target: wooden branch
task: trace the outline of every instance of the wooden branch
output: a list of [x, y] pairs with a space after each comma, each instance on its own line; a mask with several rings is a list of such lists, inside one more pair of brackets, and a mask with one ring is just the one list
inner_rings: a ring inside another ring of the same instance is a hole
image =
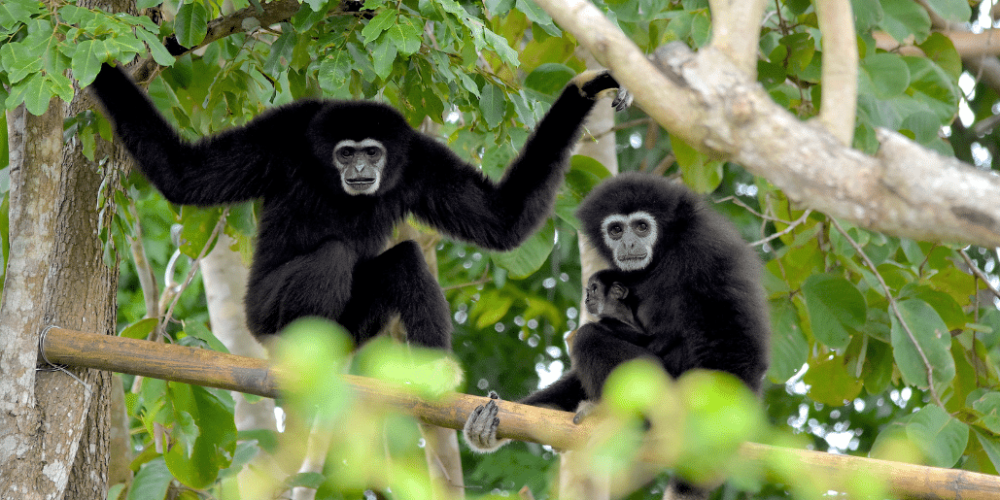
[[757, 65], [757, 53], [761, 21], [765, 8], [766, 0], [710, 0], [710, 10], [712, 15], [713, 29], [713, 37], [710, 45], [727, 54], [731, 59], [734, 65], [746, 74], [750, 79], [756, 79]]
[[[195, 47], [184, 47], [179, 44], [174, 35], [168, 37], [165, 44], [174, 55], [181, 55], [238, 32], [250, 31], [262, 26], [269, 26], [291, 18], [301, 7], [299, 0], [280, 0], [267, 3], [260, 3], [261, 11], [257, 12], [257, 7], [251, 6], [221, 17], [208, 21], [207, 33], [203, 41]], [[130, 69], [134, 80], [138, 82], [146, 82], [160, 66], [149, 56], [142, 59]]]
[[851, 3], [840, 0], [816, 0], [815, 6], [822, 35], [823, 58], [822, 63], [822, 92], [819, 121], [846, 146], [850, 146], [853, 139], [857, 106], [858, 52]]
[[[56, 328], [51, 328], [42, 341], [42, 356], [50, 362], [164, 379], [244, 392], [275, 398], [279, 392], [276, 382], [281, 377], [262, 360], [192, 348]], [[836, 489], [861, 473], [885, 480], [891, 495], [931, 499], [994, 500], [1000, 488], [1000, 477], [952, 469], [945, 469], [865, 458], [775, 447], [745, 442], [740, 453], [755, 464], [764, 464], [782, 460], [798, 462], [802, 473], [829, 480], [823, 488]], [[486, 403], [488, 398], [454, 393], [435, 401], [425, 401], [394, 384], [357, 376], [343, 375], [349, 386], [361, 400], [385, 405], [438, 426], [461, 430], [468, 415], [475, 407]], [[548, 444], [558, 449], [572, 449], [584, 444], [597, 425], [597, 419], [590, 419], [579, 425], [572, 423], [573, 414], [501, 401], [499, 437]], [[647, 455], [644, 459], [653, 462], [657, 456]]]
[[876, 159], [849, 148], [818, 124], [802, 121], [772, 101], [758, 83], [739, 71], [723, 53], [709, 46], [694, 55], [684, 44], [673, 43], [661, 48], [655, 55], [656, 65], [586, 0], [536, 0], [565, 30], [577, 37], [634, 95], [637, 103], [661, 125], [693, 146], [730, 159], [773, 183], [795, 202], [875, 231], [927, 241], [965, 242], [988, 247], [1000, 246], [1000, 178], [927, 150], [893, 132], [879, 131], [883, 149]]

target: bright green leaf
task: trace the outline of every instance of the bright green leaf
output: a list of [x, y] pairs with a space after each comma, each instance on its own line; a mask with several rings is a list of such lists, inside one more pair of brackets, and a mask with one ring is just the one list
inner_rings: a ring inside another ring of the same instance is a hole
[[865, 58], [861, 62], [861, 69], [865, 72], [865, 76], [869, 78], [873, 85], [875, 96], [884, 99], [902, 94], [908, 87], [910, 82], [908, 66], [899, 55], [888, 53], [878, 53]]
[[786, 298], [770, 301], [772, 331], [771, 350], [771, 362], [768, 373], [771, 379], [777, 382], [784, 382], [791, 378], [802, 369], [807, 360], [809, 352], [809, 345], [800, 326], [798, 315], [794, 307]]
[[672, 133], [669, 138], [674, 153], [682, 173], [682, 177], [686, 185], [696, 192], [704, 194], [713, 192], [721, 183], [723, 173], [722, 169], [724, 162], [716, 160], [711, 160], [704, 154], [690, 146], [676, 135]]
[[127, 500], [161, 500], [165, 498], [169, 487], [173, 477], [162, 458], [156, 458], [143, 465], [134, 478], [128, 493]]
[[388, 30], [387, 35], [392, 42], [396, 45], [398, 51], [402, 56], [407, 57], [417, 52], [420, 48], [422, 41], [421, 33], [419, 29], [413, 25], [407, 20], [400, 19], [400, 22], [392, 26]]
[[524, 82], [525, 87], [545, 95], [554, 96], [558, 95], [566, 85], [577, 73], [565, 65], [557, 63], [546, 63], [538, 66], [527, 76]]
[[926, 3], [929, 8], [947, 21], [952, 22], [963, 23], [968, 22], [971, 16], [971, 9], [967, 0], [926, 0]]
[[486, 122], [489, 129], [494, 129], [500, 124], [505, 114], [507, 102], [503, 90], [492, 84], [486, 84], [482, 91], [482, 96], [479, 102], [479, 107]]
[[833, 406], [841, 406], [857, 397], [863, 387], [863, 383], [852, 375], [850, 366], [846, 365], [844, 357], [836, 356], [830, 359], [814, 360], [810, 361], [808, 370], [803, 377], [803, 381], [810, 385], [809, 397], [815, 401]]
[[182, 226], [180, 238], [180, 251], [189, 257], [196, 258], [201, 254], [206, 245], [213, 242], [208, 241], [221, 216], [221, 208], [202, 208], [184, 204], [181, 209], [180, 217]]
[[917, 299], [905, 299], [897, 302], [897, 306], [909, 329], [909, 333], [904, 328], [894, 313], [890, 316], [892, 324], [891, 335], [894, 354], [898, 368], [906, 383], [925, 389], [929, 387], [928, 378], [928, 369], [932, 370], [935, 386], [949, 382], [955, 377], [955, 364], [950, 352], [951, 336], [946, 326], [936, 311], [924, 301]]
[[969, 427], [949, 414], [939, 407], [934, 405], [929, 405], [922, 408], [914, 414], [905, 425], [906, 433], [912, 442], [922, 450], [929, 465], [937, 467], [950, 468], [956, 464], [967, 446], [969, 434]]
[[361, 33], [365, 44], [373, 43], [383, 32], [387, 30], [396, 23], [397, 11], [388, 9], [381, 12], [369, 21]]
[[134, 339], [143, 339], [148, 338], [149, 334], [154, 330], [158, 323], [158, 318], [145, 318], [123, 329], [119, 335], [122, 337]]
[[178, 43], [185, 47], [192, 48], [198, 46], [204, 39], [207, 33], [208, 12], [200, 2], [183, 4], [178, 10], [174, 20], [174, 28]]
[[812, 330], [815, 337], [826, 345], [833, 348], [842, 348], [847, 346], [853, 332], [859, 330], [866, 322], [866, 304], [864, 298], [854, 284], [841, 277], [823, 274], [810, 276], [802, 286], [802, 291], [805, 298]]
[[375, 72], [378, 77], [384, 80], [391, 74], [393, 63], [394, 63], [398, 52], [396, 47], [393, 43], [383, 40], [375, 49], [372, 53], [372, 56]]
[[879, 25], [886, 31], [898, 42], [903, 43], [911, 34], [918, 43], [923, 42], [929, 34], [931, 26], [930, 18], [926, 10], [918, 3], [911, 0], [880, 0], [881, 5], [885, 15]]
[[510, 279], [523, 279], [532, 274], [539, 269], [548, 257], [554, 247], [555, 227], [553, 220], [549, 219], [542, 228], [520, 246], [512, 251], [492, 253], [491, 257], [494, 263], [508, 271]]

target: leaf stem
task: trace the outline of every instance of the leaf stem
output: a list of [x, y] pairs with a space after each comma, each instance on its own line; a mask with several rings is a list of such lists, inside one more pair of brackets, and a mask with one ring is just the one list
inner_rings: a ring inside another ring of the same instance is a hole
[[829, 219], [834, 227], [844, 236], [872, 271], [882, 287], [885, 295], [892, 309], [894, 314], [907, 335], [913, 343], [924, 364], [927, 371], [928, 385], [929, 391], [933, 399], [937, 405], [943, 408], [944, 406], [936, 392], [933, 379], [933, 367], [898, 308], [897, 303], [888, 286], [874, 264], [859, 245], [840, 225], [835, 218], [831, 217]]

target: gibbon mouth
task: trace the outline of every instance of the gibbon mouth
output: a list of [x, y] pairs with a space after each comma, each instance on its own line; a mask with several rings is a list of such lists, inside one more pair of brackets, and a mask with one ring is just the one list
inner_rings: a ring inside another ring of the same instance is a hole
[[647, 256], [646, 252], [642, 254], [637, 254], [621, 256], [619, 260], [626, 261], [639, 261], [644, 260]]
[[358, 179], [347, 180], [346, 183], [352, 187], [357, 186], [367, 186], [371, 185], [375, 182], [375, 178], [360, 178]]

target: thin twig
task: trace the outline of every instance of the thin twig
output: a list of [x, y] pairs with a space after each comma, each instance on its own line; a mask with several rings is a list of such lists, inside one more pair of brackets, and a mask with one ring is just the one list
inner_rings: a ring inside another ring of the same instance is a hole
[[644, 124], [653, 123], [652, 119], [648, 117], [644, 118], [641, 118], [617, 124], [601, 132], [595, 133], [586, 133], [581, 137], [581, 141], [595, 141], [608, 134], [618, 131]]
[[800, 218], [793, 222], [789, 223], [788, 227], [783, 230], [770, 235], [760, 240], [750, 243], [749, 246], [759, 246], [789, 233], [806, 220], [811, 213], [812, 209], [807, 209]]
[[179, 301], [179, 299], [183, 292], [189, 285], [199, 268], [198, 263], [202, 260], [218, 237], [219, 234], [225, 226], [229, 208], [227, 207], [222, 213], [218, 222], [214, 228], [212, 233], [201, 250], [197, 258], [192, 261], [189, 271], [183, 283], [177, 291], [174, 296], [169, 307], [160, 322], [160, 326], [165, 330], [167, 325], [170, 321], [175, 307]]
[[979, 280], [984, 282], [984, 283], [991, 293], [998, 298], [1000, 298], [1000, 290], [993, 286], [988, 276], [984, 272], [979, 269], [967, 254], [964, 249], [958, 251], [968, 266]]
[[458, 284], [442, 287], [442, 291], [447, 291], [466, 287], [471, 286], [476, 286], [484, 284], [489, 283], [493, 278], [489, 276], [489, 265], [484, 272], [482, 276], [477, 280], [470, 282]]
[[943, 408], [944, 406], [936, 392], [934, 385], [933, 374], [934, 369], [907, 323], [899, 311], [897, 303], [886, 283], [874, 264], [859, 245], [840, 225], [835, 218], [831, 217], [829, 219], [834, 227], [845, 237], [871, 270], [883, 288], [886, 297], [894, 313], [907, 335], [913, 343], [927, 370], [927, 375], [930, 394], [938, 406]]
[[747, 210], [756, 216], [769, 221], [778, 222], [784, 224], [793, 224], [793, 221], [788, 221], [764, 214], [757, 211], [737, 198], [736, 196], [732, 195], [714, 201], [716, 204], [730, 201], [739, 206]]

